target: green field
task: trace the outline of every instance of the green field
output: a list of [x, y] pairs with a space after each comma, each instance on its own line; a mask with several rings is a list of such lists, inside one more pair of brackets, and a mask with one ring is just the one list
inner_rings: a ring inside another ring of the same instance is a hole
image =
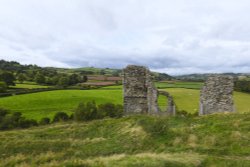
[[230, 166], [235, 167], [250, 167], [250, 139], [250, 114], [213, 114], [213, 115], [198, 117], [171, 117], [135, 116], [125, 117], [118, 119], [105, 119], [82, 123], [77, 123], [69, 122], [37, 127], [24, 130], [18, 130], [4, 131], [0, 132], [0, 166], [7, 167], [27, 167], [31, 166], [52, 167], [62, 167], [60, 166], [70, 167], [143, 167], [226, 167]]
[[[25, 117], [39, 120], [43, 117], [53, 117], [54, 114], [59, 111], [63, 111], [71, 114], [74, 108], [81, 102], [85, 102], [95, 100], [97, 104], [103, 103], [110, 102], [117, 104], [122, 104], [122, 93], [121, 86], [112, 86], [93, 90], [61, 90], [44, 92], [13, 96], [9, 97], [0, 98], [0, 107], [23, 113]], [[194, 113], [198, 111], [199, 105], [199, 95], [200, 91], [195, 89], [173, 88], [162, 89], [168, 91], [174, 98], [176, 104], [179, 110], [184, 110], [190, 113]], [[250, 112], [250, 107], [249, 103], [250, 99], [250, 94], [235, 92], [234, 97], [236, 106], [236, 110], [241, 113], [246, 112]], [[164, 96], [160, 96], [159, 101], [159, 105], [162, 110], [166, 108], [166, 99]]]
[[11, 88], [16, 88], [20, 89], [21, 88], [26, 89], [30, 89], [45, 88], [49, 88], [50, 86], [39, 85], [35, 84], [28, 84], [26, 83], [20, 84], [21, 83], [14, 85], [16, 86], [11, 86]]
[[193, 82], [177, 81], [167, 81], [163, 82], [156, 82], [155, 84], [158, 89], [169, 88], [180, 88], [195, 89], [202, 89], [200, 88], [204, 85], [203, 84], [202, 82]]
[[18, 95], [9, 97], [0, 98], [0, 107], [8, 109], [15, 111], [22, 112], [24, 116], [28, 118], [39, 119], [43, 117], [53, 117], [54, 113], [59, 111], [63, 111], [71, 114], [74, 108], [81, 102], [94, 101], [98, 104], [102, 103], [111, 102], [117, 104], [122, 104], [122, 94], [121, 90], [63, 90], [58, 90], [56, 91], [52, 91], [36, 93], [22, 95]]

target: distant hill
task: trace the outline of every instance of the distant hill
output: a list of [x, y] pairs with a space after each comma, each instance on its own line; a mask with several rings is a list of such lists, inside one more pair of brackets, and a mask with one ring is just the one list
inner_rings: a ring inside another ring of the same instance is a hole
[[[205, 74], [191, 74], [185, 75], [175, 76], [175, 78], [179, 80], [192, 81], [203, 81], [208, 77], [215, 74], [216, 73], [207, 73]], [[250, 73], [220, 73], [224, 75], [229, 75], [235, 78], [242, 80], [250, 80]]]
[[[31, 70], [41, 71], [50, 71], [48, 72], [54, 71], [60, 74], [69, 74], [78, 73], [84, 75], [92, 76], [93, 75], [109, 76], [116, 77], [121, 77], [122, 73], [122, 69], [101, 68], [92, 67], [72, 68], [66, 68], [46, 67], [40, 67], [36, 65], [23, 65], [18, 62], [14, 61], [10, 61], [0, 60], [0, 70], [4, 70], [14, 72], [19, 72]], [[165, 80], [172, 80], [175, 78], [165, 73], [161, 73], [153, 72], [153, 76], [154, 75], [156, 80], [158, 81]]]

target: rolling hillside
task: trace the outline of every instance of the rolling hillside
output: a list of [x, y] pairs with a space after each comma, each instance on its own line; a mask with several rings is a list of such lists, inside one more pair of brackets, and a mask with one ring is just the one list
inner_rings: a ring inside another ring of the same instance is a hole
[[10, 167], [11, 166], [19, 167], [23, 166], [27, 167], [32, 166], [55, 167], [65, 166], [70, 167], [74, 166], [93, 167], [139, 167], [143, 166], [148, 167], [163, 167], [167, 166], [178, 167], [191, 167], [218, 166], [222, 167], [235, 166], [246, 167], [250, 166], [250, 139], [250, 114], [215, 114], [213, 115], [198, 117], [169, 117], [133, 116], [116, 119], [107, 119], [94, 121], [83, 123], [75, 123], [71, 122], [65, 123], [61, 123], [22, 130], [16, 130], [0, 132], [0, 166]]

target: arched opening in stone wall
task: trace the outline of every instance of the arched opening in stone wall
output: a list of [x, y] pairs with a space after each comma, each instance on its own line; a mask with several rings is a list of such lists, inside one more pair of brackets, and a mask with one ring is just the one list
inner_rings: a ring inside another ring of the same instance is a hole
[[168, 102], [168, 98], [165, 96], [161, 94], [159, 94], [158, 99], [159, 112], [167, 113], [165, 112], [167, 112]]

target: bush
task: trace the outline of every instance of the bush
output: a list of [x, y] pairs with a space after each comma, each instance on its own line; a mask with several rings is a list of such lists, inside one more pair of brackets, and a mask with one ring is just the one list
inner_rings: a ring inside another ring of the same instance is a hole
[[102, 117], [108, 116], [112, 118], [118, 118], [122, 116], [123, 114], [123, 106], [121, 105], [116, 105], [112, 103], [107, 103], [105, 104], [100, 104], [98, 107], [98, 112], [101, 113], [99, 114], [104, 116]]
[[97, 119], [101, 119], [105, 117], [117, 118], [122, 116], [123, 112], [123, 106], [121, 105], [115, 105], [111, 103], [101, 104], [97, 107], [95, 102], [93, 101], [91, 102], [86, 103], [88, 104], [80, 103], [78, 106], [75, 111], [74, 116], [74, 120], [79, 121], [87, 121]]
[[50, 124], [50, 118], [46, 117], [42, 118], [39, 122], [40, 125], [45, 125]]
[[26, 128], [33, 126], [38, 126], [38, 124], [36, 120], [32, 119], [28, 120], [30, 119], [27, 119], [23, 118], [19, 120], [19, 126], [17, 127]]
[[170, 134], [169, 128], [169, 124], [167, 118], [162, 117], [164, 118], [152, 117], [151, 119], [145, 118], [141, 117], [143, 118], [139, 118], [139, 120], [137, 122], [138, 125], [142, 126], [144, 130], [150, 134], [152, 136], [161, 136], [165, 135]]
[[2, 120], [8, 113], [8, 111], [2, 108], [0, 108], [0, 122], [2, 122]]
[[53, 122], [60, 122], [69, 120], [69, 116], [64, 112], [57, 112], [54, 117], [53, 120]]
[[32, 119], [29, 120], [29, 119], [24, 118], [20, 112], [16, 112], [12, 114], [10, 114], [5, 110], [1, 109], [0, 112], [1, 117], [0, 126], [0, 130], [6, 130], [16, 128], [27, 128], [32, 126], [36, 126], [38, 125], [36, 121]]
[[93, 100], [92, 102], [87, 102], [87, 104], [82, 103], [81, 102], [78, 106], [75, 111], [74, 118], [77, 121], [86, 121], [95, 119], [102, 118], [101, 114], [100, 116], [97, 109], [96, 104]]

